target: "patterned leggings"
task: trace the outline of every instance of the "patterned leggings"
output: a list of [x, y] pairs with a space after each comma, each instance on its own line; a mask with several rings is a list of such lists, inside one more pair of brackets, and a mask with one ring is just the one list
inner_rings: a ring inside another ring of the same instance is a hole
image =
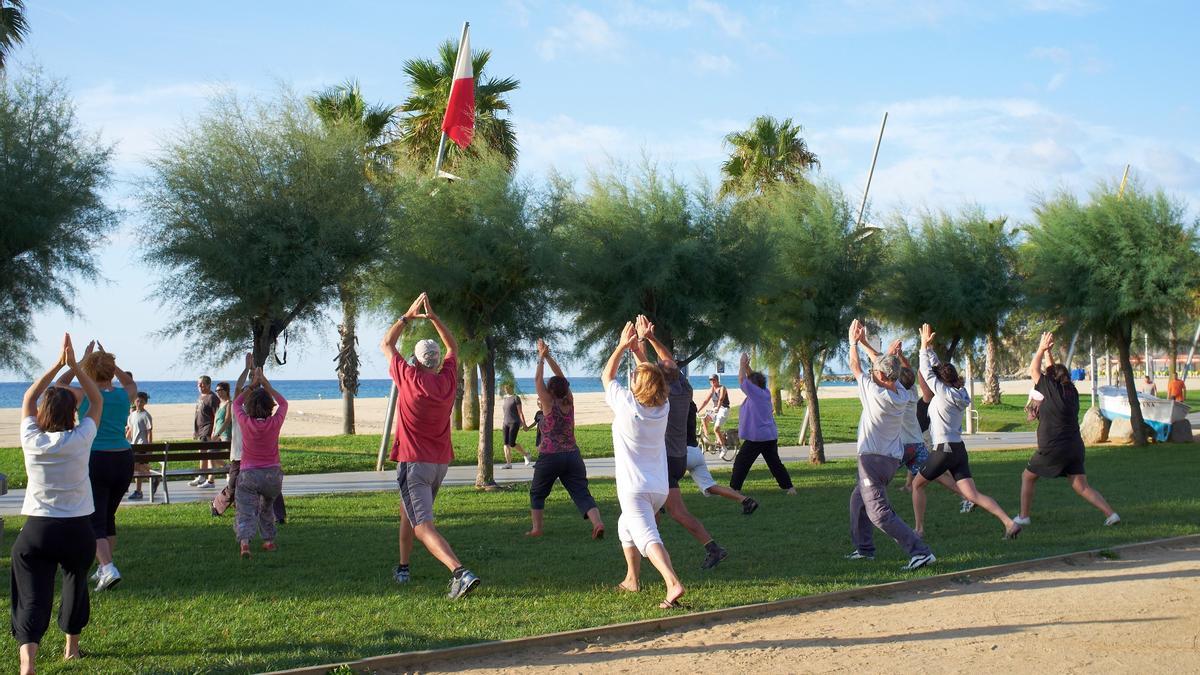
[[276, 536], [276, 524], [273, 510], [275, 501], [281, 497], [283, 474], [280, 467], [242, 469], [239, 474], [236, 486], [235, 500], [236, 506], [235, 531], [239, 541], [249, 541], [258, 532], [264, 541], [273, 541]]

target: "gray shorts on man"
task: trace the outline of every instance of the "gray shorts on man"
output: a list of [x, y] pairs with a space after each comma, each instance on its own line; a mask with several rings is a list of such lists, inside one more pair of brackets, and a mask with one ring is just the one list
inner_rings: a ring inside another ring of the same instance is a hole
[[433, 505], [438, 491], [447, 473], [448, 465], [424, 462], [399, 462], [397, 466], [397, 480], [401, 496], [401, 502], [411, 526], [414, 527], [434, 521]]

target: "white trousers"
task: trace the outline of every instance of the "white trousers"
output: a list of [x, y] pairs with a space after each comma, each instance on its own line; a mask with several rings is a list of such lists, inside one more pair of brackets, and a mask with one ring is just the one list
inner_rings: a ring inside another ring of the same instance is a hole
[[618, 536], [623, 546], [636, 548], [641, 554], [646, 557], [648, 548], [653, 543], [662, 544], [655, 517], [660, 508], [664, 505], [667, 498], [667, 494], [643, 493], [625, 494], [618, 491], [618, 500], [622, 510], [618, 522]]

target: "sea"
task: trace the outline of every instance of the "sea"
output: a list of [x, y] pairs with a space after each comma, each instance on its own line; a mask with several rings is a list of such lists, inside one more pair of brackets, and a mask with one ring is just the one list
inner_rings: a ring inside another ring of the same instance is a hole
[[[341, 399], [341, 395], [337, 379], [315, 380], [300, 380], [272, 379], [272, 384], [289, 400]], [[195, 403], [197, 396], [195, 380], [180, 381], [138, 381], [139, 389], [149, 394], [151, 404], [168, 404]], [[0, 382], [0, 408], [19, 408], [24, 394], [29, 386], [28, 382]], [[385, 397], [389, 394], [391, 383], [389, 379], [362, 379], [357, 397], [364, 398]], [[570, 377], [572, 390], [577, 393], [602, 393], [603, 388], [599, 377]], [[535, 390], [533, 377], [520, 377], [515, 379], [515, 387], [518, 394], [533, 394]], [[700, 390], [708, 388], [708, 375], [695, 375], [688, 378], [695, 389]], [[722, 384], [731, 388], [738, 387], [736, 375], [721, 375]], [[837, 386], [848, 384], [840, 382], [826, 382], [821, 386]]]

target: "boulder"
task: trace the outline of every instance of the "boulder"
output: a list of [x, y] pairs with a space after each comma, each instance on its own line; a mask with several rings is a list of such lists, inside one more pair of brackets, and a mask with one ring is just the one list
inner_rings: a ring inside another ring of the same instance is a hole
[[1116, 444], [1124, 444], [1128, 445], [1133, 443], [1133, 435], [1131, 423], [1129, 419], [1116, 419], [1111, 422], [1108, 431], [1108, 442]]
[[1094, 445], [1108, 441], [1110, 432], [1109, 429], [1110, 422], [1102, 416], [1097, 408], [1094, 407], [1087, 410], [1081, 423], [1081, 433], [1083, 440], [1086, 445]]
[[1194, 439], [1191, 425], [1187, 418], [1173, 423], [1168, 442], [1189, 443], [1194, 442]]

